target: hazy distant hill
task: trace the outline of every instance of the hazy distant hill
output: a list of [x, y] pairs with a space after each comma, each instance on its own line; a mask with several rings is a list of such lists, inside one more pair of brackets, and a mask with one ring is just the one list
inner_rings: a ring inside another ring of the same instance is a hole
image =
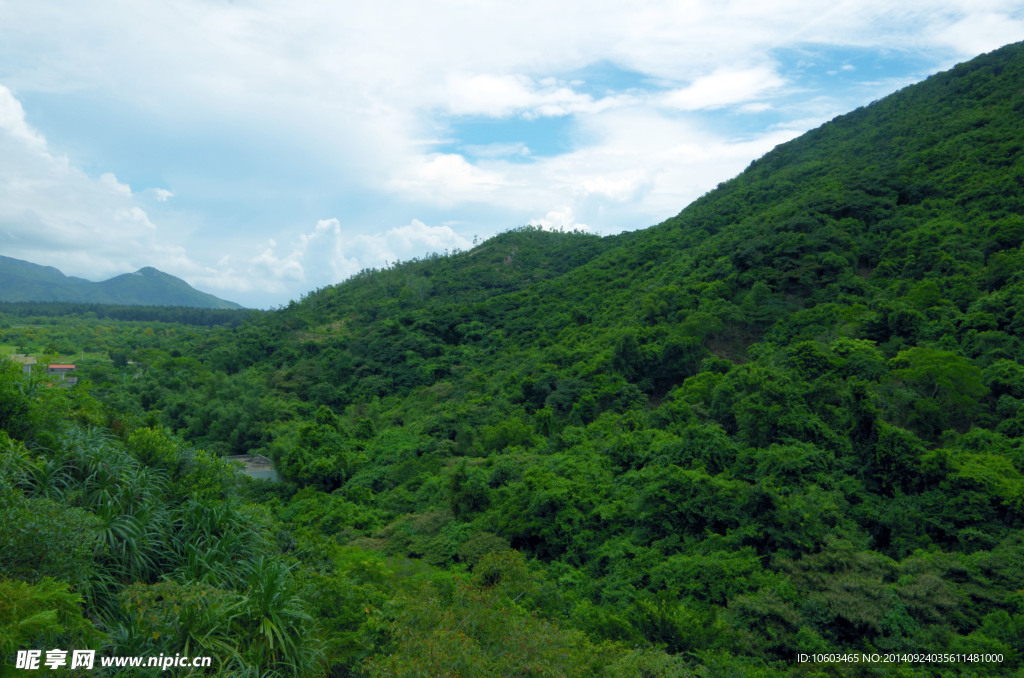
[[243, 308], [239, 304], [221, 299], [193, 288], [182, 280], [151, 267], [145, 267], [136, 272], [117, 276], [108, 280], [95, 283], [81, 278], [66, 276], [58, 269], [0, 255], [0, 301], [52, 301], [132, 305], [177, 306], [226, 309]]

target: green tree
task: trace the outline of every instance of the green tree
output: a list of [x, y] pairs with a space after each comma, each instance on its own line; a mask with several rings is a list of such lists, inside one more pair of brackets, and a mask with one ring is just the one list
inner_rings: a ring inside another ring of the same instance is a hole
[[340, 487], [350, 476], [353, 470], [355, 455], [347, 433], [343, 428], [339, 419], [325, 406], [319, 406], [313, 422], [302, 427], [299, 432], [298, 440], [292, 448], [284, 453], [280, 461], [279, 471], [286, 477], [301, 483], [315, 485], [327, 491], [331, 491]]
[[915, 347], [900, 352], [890, 363], [891, 371], [888, 381], [889, 387], [902, 387], [909, 396], [901, 399], [898, 392], [889, 392], [896, 396], [890, 402], [896, 403], [889, 408], [895, 415], [897, 424], [909, 427], [931, 440], [940, 432], [949, 428], [966, 430], [977, 414], [980, 399], [989, 392], [982, 382], [982, 371], [961, 356], [951, 351], [929, 348]]

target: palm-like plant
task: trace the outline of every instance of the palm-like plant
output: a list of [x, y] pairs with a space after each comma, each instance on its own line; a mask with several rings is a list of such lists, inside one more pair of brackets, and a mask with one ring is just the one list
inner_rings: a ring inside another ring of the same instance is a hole
[[127, 575], [128, 568], [126, 564], [141, 548], [144, 537], [144, 528], [137, 516], [123, 513], [114, 505], [107, 505], [96, 508], [95, 514], [100, 521], [96, 529], [97, 547], [101, 554], [106, 556], [107, 564]]
[[238, 569], [236, 563], [223, 557], [223, 554], [216, 549], [206, 549], [189, 544], [185, 548], [184, 561], [173, 571], [173, 578], [187, 581], [193, 580], [220, 587], [230, 587], [232, 582], [238, 579]]
[[252, 571], [249, 577], [243, 618], [253, 635], [250, 650], [247, 654], [259, 666], [279, 665], [298, 675], [310, 675], [322, 658], [322, 654], [310, 635], [312, 619], [303, 609], [300, 600], [291, 588], [288, 567], [277, 561], [261, 557], [253, 563]]
[[31, 455], [23, 443], [19, 441], [11, 439], [6, 432], [0, 431], [0, 481], [6, 480], [12, 482], [22, 474], [32, 463]]
[[68, 465], [56, 459], [50, 458], [38, 460], [34, 463], [30, 463], [24, 466], [20, 474], [19, 484], [29, 496], [41, 497], [58, 501], [64, 498], [73, 482]]
[[136, 654], [179, 653], [192, 656], [205, 655], [214, 657], [223, 666], [239, 657], [244, 640], [237, 635], [233, 625], [242, 604], [240, 595], [195, 582], [180, 583], [173, 581], [165, 581], [150, 585], [138, 584], [125, 588], [120, 595], [120, 609], [122, 616], [117, 625], [120, 631], [114, 634], [116, 639], [122, 639]]
[[96, 507], [109, 504], [117, 492], [117, 487], [125, 467], [133, 461], [129, 455], [116, 447], [116, 440], [109, 435], [96, 429], [72, 428], [66, 432], [60, 441], [62, 449], [61, 459], [67, 466], [69, 475], [75, 481], [78, 492], [78, 500], [86, 507]]
[[[88, 460], [106, 457], [108, 452], [112, 456], [121, 456], [117, 453], [124, 454], [118, 449], [116, 437], [104, 430], [92, 427], [73, 427], [66, 430], [60, 439], [60, 445], [66, 457], [73, 462], [83, 460]], [[76, 464], [78, 466], [83, 467], [87, 464]]]
[[244, 514], [231, 504], [223, 503], [211, 505], [193, 499], [176, 512], [167, 551], [175, 556], [175, 576], [183, 580], [197, 580], [224, 587], [237, 588], [243, 586], [249, 573], [249, 566], [253, 558], [258, 554], [266, 552], [267, 547], [263, 538]]
[[246, 525], [234, 507], [229, 503], [209, 504], [193, 500], [185, 504], [180, 514], [181, 522], [179, 533], [179, 539], [184, 539], [193, 544], [207, 545], [218, 540], [227, 534], [234, 533], [247, 529]]
[[120, 469], [115, 467], [100, 465], [95, 471], [86, 478], [82, 484], [82, 500], [84, 505], [94, 510], [98, 510], [104, 507], [116, 507], [115, 499], [120, 492], [121, 478]]

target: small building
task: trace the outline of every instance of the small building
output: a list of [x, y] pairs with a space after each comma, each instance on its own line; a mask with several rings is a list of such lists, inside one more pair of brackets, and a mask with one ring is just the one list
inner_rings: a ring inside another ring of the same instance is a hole
[[63, 385], [70, 386], [77, 383], [77, 377], [71, 374], [77, 367], [73, 364], [50, 364], [47, 368], [47, 375], [58, 379]]
[[36, 358], [22, 354], [15, 353], [8, 356], [11, 360], [22, 365], [22, 370], [24, 374], [29, 375], [32, 373], [32, 368], [37, 362]]

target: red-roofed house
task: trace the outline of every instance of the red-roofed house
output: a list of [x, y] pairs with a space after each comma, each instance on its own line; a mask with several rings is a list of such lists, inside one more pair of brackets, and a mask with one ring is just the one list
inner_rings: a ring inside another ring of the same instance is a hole
[[50, 376], [57, 377], [66, 385], [74, 385], [77, 381], [77, 377], [69, 374], [74, 371], [76, 366], [73, 364], [50, 364], [47, 368], [47, 374]]

